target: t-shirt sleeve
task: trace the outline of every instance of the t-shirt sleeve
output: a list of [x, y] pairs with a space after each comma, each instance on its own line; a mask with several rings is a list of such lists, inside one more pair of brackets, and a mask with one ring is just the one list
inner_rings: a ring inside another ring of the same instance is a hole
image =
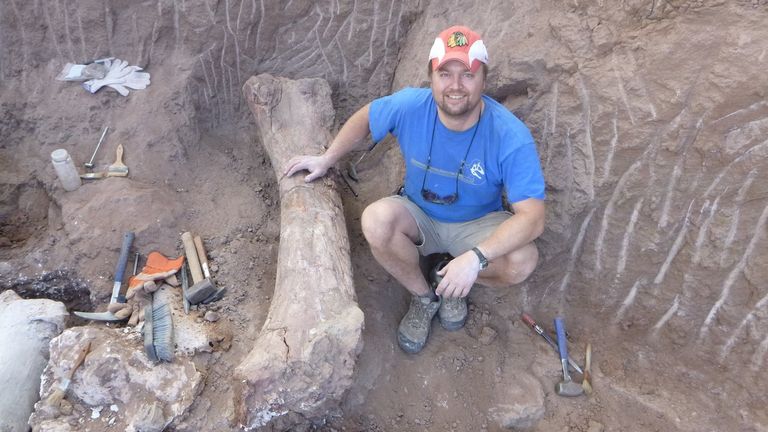
[[530, 198], [545, 199], [545, 183], [541, 168], [538, 154], [535, 145], [531, 136], [528, 134], [523, 138], [522, 142], [501, 158], [503, 176], [508, 200], [511, 203], [522, 201]]
[[372, 101], [369, 110], [369, 125], [373, 142], [378, 143], [390, 133], [397, 137], [406, 112], [406, 107], [412, 106], [412, 102], [416, 95], [414, 89], [406, 88], [395, 93]]

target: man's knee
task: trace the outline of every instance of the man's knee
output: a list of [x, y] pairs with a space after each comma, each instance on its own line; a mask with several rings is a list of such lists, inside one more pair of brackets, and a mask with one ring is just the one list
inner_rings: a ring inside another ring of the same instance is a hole
[[386, 213], [378, 201], [371, 204], [365, 208], [361, 215], [361, 227], [364, 235], [370, 244], [371, 240], [375, 240], [381, 237], [386, 229], [383, 225], [387, 218]]
[[504, 285], [515, 285], [521, 283], [527, 279], [533, 271], [537, 265], [539, 256], [537, 247], [531, 243], [504, 257], [504, 264], [500, 276]]
[[361, 216], [361, 225], [363, 233], [369, 243], [373, 245], [378, 245], [383, 244], [392, 239], [393, 235], [399, 232], [406, 232], [408, 228], [407, 224], [403, 219], [410, 216], [405, 208], [400, 208], [397, 204], [386, 200], [379, 200], [366, 207]]

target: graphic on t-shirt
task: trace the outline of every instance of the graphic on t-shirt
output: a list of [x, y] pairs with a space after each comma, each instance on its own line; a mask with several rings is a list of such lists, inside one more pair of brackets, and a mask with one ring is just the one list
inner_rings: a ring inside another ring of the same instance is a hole
[[479, 180], [481, 180], [482, 181], [485, 174], [484, 168], [479, 160], [474, 160], [476, 161], [473, 161], [470, 169], [470, 173]]

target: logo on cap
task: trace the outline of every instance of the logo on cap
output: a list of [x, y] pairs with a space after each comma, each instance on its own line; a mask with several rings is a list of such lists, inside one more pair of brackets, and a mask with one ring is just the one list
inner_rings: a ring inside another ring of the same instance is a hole
[[447, 42], [447, 46], [451, 48], [459, 47], [468, 45], [468, 41], [466, 36], [460, 31], [456, 31], [450, 35]]

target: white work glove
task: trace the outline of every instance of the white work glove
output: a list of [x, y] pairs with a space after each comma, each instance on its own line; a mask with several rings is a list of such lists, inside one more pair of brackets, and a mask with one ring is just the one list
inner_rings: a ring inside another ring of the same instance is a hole
[[118, 83], [108, 84], [108, 86], [114, 89], [123, 96], [127, 96], [129, 92], [128, 88], [135, 89], [145, 89], [150, 83], [150, 74], [145, 72], [138, 72], [143, 69], [133, 66], [131, 68], [136, 68], [126, 78], [124, 82]]
[[119, 59], [116, 59], [109, 64], [109, 69], [105, 77], [101, 79], [95, 79], [84, 82], [82, 85], [87, 91], [94, 93], [104, 86], [112, 87], [122, 95], [127, 96], [129, 92], [127, 88], [136, 89], [145, 89], [150, 83], [150, 74], [145, 72], [140, 72], [142, 68], [135, 66], [128, 66], [127, 62]]

